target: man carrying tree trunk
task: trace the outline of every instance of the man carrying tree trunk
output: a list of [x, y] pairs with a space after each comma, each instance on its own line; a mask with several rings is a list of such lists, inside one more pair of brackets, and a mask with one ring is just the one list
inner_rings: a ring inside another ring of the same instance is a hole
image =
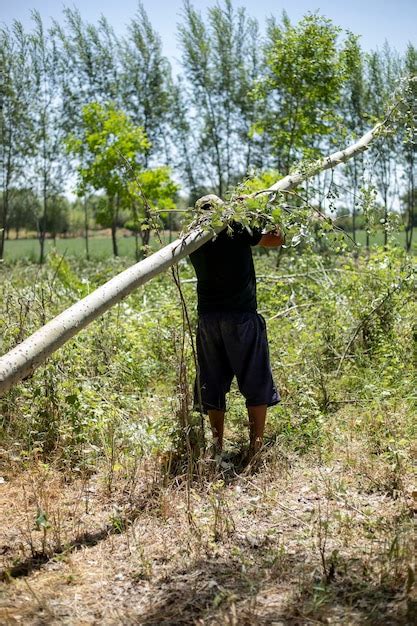
[[[262, 447], [267, 408], [279, 403], [279, 395], [273, 380], [270, 363], [265, 320], [257, 311], [256, 282], [251, 246], [278, 247], [284, 242], [280, 231], [265, 233], [256, 228], [250, 231], [240, 223], [232, 222], [232, 235], [225, 230], [191, 254], [190, 259], [195, 269], [197, 277], [198, 310], [197, 349], [200, 390], [195, 385], [195, 402], [198, 407], [201, 401], [203, 412], [208, 413], [214, 441], [214, 451], [216, 456], [221, 454], [223, 444], [224, 418], [226, 407], [225, 395], [230, 389], [232, 378], [236, 376], [240, 392], [245, 397], [249, 420], [250, 442], [248, 460], [252, 459]], [[197, 209], [209, 210], [223, 202], [216, 195], [208, 195], [200, 199], [196, 204]]]

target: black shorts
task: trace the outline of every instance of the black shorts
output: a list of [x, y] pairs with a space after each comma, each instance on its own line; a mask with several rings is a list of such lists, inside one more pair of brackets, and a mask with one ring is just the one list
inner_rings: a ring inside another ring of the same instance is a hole
[[[233, 377], [236, 376], [240, 391], [246, 400], [246, 406], [275, 405], [280, 401], [279, 395], [273, 380], [270, 363], [265, 320], [261, 315], [255, 312], [233, 313], [200, 313], [197, 332], [197, 350], [202, 408], [206, 414], [209, 409], [226, 410], [225, 397], [230, 388]], [[195, 406], [199, 407], [200, 401], [196, 380], [195, 391]]]

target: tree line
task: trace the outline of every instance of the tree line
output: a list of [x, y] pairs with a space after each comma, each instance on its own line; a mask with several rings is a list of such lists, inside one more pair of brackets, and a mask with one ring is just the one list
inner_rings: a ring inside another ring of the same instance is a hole
[[[87, 239], [92, 216], [98, 224], [111, 228], [114, 252], [117, 256], [117, 227], [127, 226], [137, 237], [137, 255], [149, 242], [152, 206], [158, 204], [165, 220], [178, 201], [180, 188], [184, 204], [191, 205], [196, 198], [210, 191], [223, 197], [240, 182], [260, 172], [273, 172], [276, 178], [287, 174], [300, 159], [306, 163], [362, 135], [381, 116], [403, 76], [417, 76], [417, 48], [410, 43], [402, 56], [386, 43], [382, 50], [364, 53], [358, 38], [317, 13], [305, 15], [298, 23], [292, 23], [286, 14], [268, 19], [262, 32], [258, 21], [228, 0], [210, 7], [204, 15], [185, 0], [177, 32], [182, 61], [176, 74], [162, 51], [162, 41], [140, 3], [123, 37], [117, 34], [104, 16], [95, 24], [84, 22], [77, 8], [64, 8], [62, 20], [46, 29], [38, 12], [32, 12], [32, 28], [26, 31], [19, 21], [0, 29], [1, 80], [0, 135], [1, 155], [0, 259], [3, 255], [7, 233], [12, 227], [17, 234], [26, 227], [37, 231], [42, 263], [46, 236], [82, 228]], [[322, 174], [309, 189], [311, 202], [335, 212], [342, 226], [351, 230], [356, 241], [357, 230], [380, 222], [387, 244], [392, 214], [402, 215], [409, 250], [416, 222], [415, 191], [416, 144], [406, 125], [375, 143], [367, 154], [346, 165], [342, 175]], [[72, 203], [67, 200], [68, 181], [72, 181], [79, 199]]]

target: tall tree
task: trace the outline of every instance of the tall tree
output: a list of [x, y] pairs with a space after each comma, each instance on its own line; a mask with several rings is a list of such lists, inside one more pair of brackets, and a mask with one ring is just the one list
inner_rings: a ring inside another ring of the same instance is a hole
[[[366, 92], [364, 58], [357, 36], [349, 32], [344, 50], [346, 73], [346, 79], [343, 89], [343, 97], [341, 101], [341, 112], [348, 132], [353, 140], [364, 134], [367, 116], [366, 109]], [[357, 218], [359, 190], [364, 172], [364, 159], [362, 153], [354, 159], [348, 162], [344, 170], [350, 192], [352, 223], [352, 237], [356, 243]]]
[[416, 168], [417, 164], [417, 139], [416, 135], [417, 121], [417, 49], [410, 43], [407, 48], [404, 60], [404, 70], [406, 79], [415, 78], [409, 83], [408, 92], [408, 99], [410, 104], [408, 120], [405, 126], [401, 130], [401, 153], [404, 166], [404, 170], [406, 189], [405, 202], [406, 214], [405, 223], [406, 245], [407, 252], [411, 250], [414, 228], [417, 218], [416, 206], [417, 192], [416, 184], [417, 174]]
[[196, 140], [192, 128], [192, 124], [189, 118], [189, 111], [184, 94], [185, 88], [180, 75], [177, 82], [173, 87], [172, 95], [171, 122], [171, 127], [174, 140], [176, 145], [175, 162], [176, 169], [182, 174], [188, 188], [190, 198], [190, 205], [194, 205], [195, 201], [204, 194], [204, 187], [196, 163], [196, 155], [197, 149]]
[[72, 132], [80, 125], [82, 107], [87, 103], [94, 100], [99, 100], [96, 77], [97, 69], [91, 38], [78, 10], [76, 9], [64, 8], [65, 22], [63, 27], [56, 20], [53, 24], [52, 31], [58, 42], [58, 62], [57, 66], [60, 78], [60, 85], [63, 102], [63, 117], [62, 122], [67, 132]]
[[121, 64], [121, 95], [123, 108], [128, 114], [134, 123], [143, 127], [149, 143], [144, 155], [145, 166], [149, 166], [150, 159], [159, 160], [168, 158], [168, 122], [172, 99], [171, 70], [169, 62], [162, 54], [162, 44], [159, 35], [155, 32], [142, 4], [139, 3], [137, 14], [130, 24], [128, 36], [122, 41]]
[[30, 48], [32, 60], [32, 85], [33, 89], [31, 107], [36, 145], [36, 150], [33, 157], [32, 168], [41, 201], [41, 210], [38, 216], [38, 238], [40, 246], [40, 263], [44, 263], [45, 253], [45, 241], [48, 230], [48, 224], [52, 223], [52, 214], [54, 210], [54, 202], [63, 190], [64, 184], [63, 134], [61, 100], [59, 96], [59, 77], [57, 71], [57, 52], [56, 43], [51, 34], [45, 31], [39, 12], [33, 11], [34, 29], [30, 36]]
[[343, 54], [338, 44], [339, 29], [330, 20], [315, 14], [308, 14], [294, 26], [284, 12], [281, 25], [274, 19], [269, 20], [265, 52], [266, 74], [258, 83], [255, 93], [256, 97], [263, 103], [263, 116], [255, 126], [256, 131], [267, 134], [271, 153], [275, 165], [280, 172], [286, 174], [295, 160], [301, 157], [311, 158], [316, 157], [323, 143], [323, 138], [330, 138], [338, 121], [337, 107], [345, 74]]
[[245, 59], [238, 70], [236, 81], [237, 95], [236, 100], [239, 113], [238, 120], [238, 135], [241, 146], [240, 150], [246, 151], [245, 162], [245, 174], [249, 174], [252, 168], [263, 169], [268, 163], [265, 147], [265, 135], [260, 135], [253, 131], [258, 120], [262, 117], [263, 105], [254, 95], [254, 87], [264, 71], [264, 60], [259, 43], [261, 37], [257, 20], [248, 18], [245, 40]]
[[67, 132], [72, 132], [81, 126], [82, 109], [84, 105], [94, 101], [104, 103], [110, 100], [120, 104], [121, 98], [121, 86], [120, 43], [111, 26], [105, 18], [101, 17], [97, 25], [83, 22], [79, 9], [66, 7], [64, 11], [65, 20], [63, 26], [55, 21], [50, 33], [55, 37], [57, 48], [57, 71], [59, 75], [62, 95], [64, 116], [62, 121], [65, 126]]
[[245, 173], [251, 158], [248, 154], [252, 139], [248, 133], [252, 120], [252, 107], [255, 102], [249, 99], [257, 56], [249, 56], [250, 47], [257, 32], [255, 22], [248, 19], [243, 8], [234, 9], [231, 0], [227, 0], [208, 9], [207, 24], [188, 0], [184, 4], [183, 20], [179, 27], [179, 37], [183, 53], [183, 65], [188, 83], [189, 112], [192, 117], [192, 130], [198, 137], [197, 151], [199, 173], [210, 187], [222, 196], [229, 186]]
[[[369, 114], [374, 120], [380, 119], [382, 113], [387, 109], [387, 105], [398, 86], [397, 80], [401, 74], [401, 68], [399, 56], [386, 43], [381, 51], [372, 52], [367, 57], [367, 79], [366, 90], [367, 106]], [[396, 161], [398, 156], [398, 144], [392, 133], [383, 135], [372, 146], [370, 152], [373, 157], [373, 173], [376, 187], [383, 206], [384, 245], [387, 246], [388, 240], [389, 214], [393, 206], [393, 192], [399, 190], [395, 188], [397, 177]]]
[[[110, 104], [105, 106], [98, 103], [92, 103], [83, 107], [83, 125], [81, 135], [67, 137], [67, 148], [79, 158], [78, 174], [81, 191], [92, 190], [105, 191], [106, 195], [96, 215], [101, 223], [111, 228], [114, 255], [118, 257], [117, 230], [121, 209], [131, 210], [135, 227], [143, 232], [143, 244], [149, 243], [149, 224], [143, 222], [150, 218], [149, 209], [149, 202], [155, 202], [160, 198], [163, 202], [163, 208], [172, 208], [172, 196], [176, 194], [177, 186], [172, 182], [167, 168], [160, 168], [143, 170], [143, 154], [148, 148], [149, 143], [143, 128], [135, 125], [127, 115]], [[138, 208], [141, 214], [139, 221]]]
[[12, 190], [16, 188], [27, 164], [28, 158], [33, 147], [31, 121], [29, 113], [31, 99], [30, 82], [31, 70], [28, 49], [28, 39], [23, 29], [22, 24], [16, 21], [11, 30], [5, 27], [0, 28], [0, 159], [2, 200], [0, 210], [0, 260], [4, 254], [5, 235], [8, 227], [9, 216], [12, 198]]

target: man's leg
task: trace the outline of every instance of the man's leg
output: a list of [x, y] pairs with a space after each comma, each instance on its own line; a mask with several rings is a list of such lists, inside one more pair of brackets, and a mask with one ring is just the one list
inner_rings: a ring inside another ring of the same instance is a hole
[[250, 438], [249, 458], [255, 455], [262, 448], [267, 407], [279, 403], [279, 396], [273, 380], [270, 363], [265, 321], [259, 314], [247, 312], [229, 328], [227, 338], [226, 349], [241, 392], [245, 397], [249, 420]]
[[250, 406], [247, 407], [249, 419], [250, 442], [249, 453], [249, 458], [252, 458], [262, 448], [263, 442], [265, 424], [266, 418], [267, 406], [265, 403], [264, 405]]
[[221, 452], [223, 445], [224, 421], [225, 411], [221, 410], [210, 409], [208, 412], [212, 433], [213, 437], [213, 441], [214, 447], [216, 452]]
[[[195, 388], [195, 405], [199, 407], [199, 398], [201, 394], [202, 407], [204, 411], [208, 413], [213, 436], [214, 450], [215, 455], [222, 450], [223, 443], [224, 421], [226, 403], [225, 399], [226, 393], [230, 390], [233, 374], [225, 349], [219, 322], [220, 314], [204, 314], [199, 316], [199, 322], [196, 340], [199, 371], [200, 394], [198, 393], [197, 382]], [[218, 409], [209, 407], [223, 407]]]

